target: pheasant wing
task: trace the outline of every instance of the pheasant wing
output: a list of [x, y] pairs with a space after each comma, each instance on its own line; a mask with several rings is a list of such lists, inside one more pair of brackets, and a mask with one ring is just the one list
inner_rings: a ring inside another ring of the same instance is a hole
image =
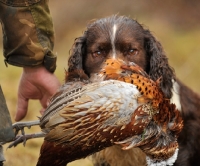
[[[124, 83], [119, 81], [110, 80], [97, 83], [89, 84], [83, 87], [76, 92], [73, 93], [73, 97], [76, 96], [73, 101], [69, 101], [69, 99], [65, 98], [68, 102], [65, 106], [62, 106], [62, 108], [49, 118], [43, 129], [47, 134], [45, 140], [57, 142], [59, 144], [73, 144], [79, 141], [86, 141], [88, 145], [94, 140], [98, 140], [109, 139], [107, 131], [110, 132], [116, 128], [120, 129], [123, 126], [125, 126], [131, 122], [131, 116], [140, 104], [138, 104], [137, 99], [140, 95], [140, 93], [134, 85]], [[104, 135], [103, 138], [99, 137], [100, 135]], [[64, 104], [64, 98], [63, 101]]]

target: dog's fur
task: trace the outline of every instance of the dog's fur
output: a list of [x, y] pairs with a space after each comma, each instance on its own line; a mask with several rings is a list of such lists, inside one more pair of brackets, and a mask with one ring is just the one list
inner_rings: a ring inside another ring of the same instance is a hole
[[[107, 57], [115, 56], [126, 61], [132, 61], [139, 65], [150, 75], [151, 79], [156, 80], [162, 77], [161, 88], [166, 98], [168, 98], [177, 105], [183, 116], [184, 122], [184, 128], [178, 140], [179, 144], [179, 153], [175, 165], [182, 166], [200, 165], [200, 96], [191, 90], [177, 79], [173, 70], [170, 66], [167, 58], [160, 43], [156, 39], [149, 30], [145, 28], [135, 20], [127, 17], [114, 15], [110, 17], [97, 20], [89, 24], [86, 30], [82, 36], [76, 39], [72, 49], [71, 56], [69, 60], [69, 66], [68, 73], [66, 80], [68, 81], [77, 77], [85, 79], [92, 76], [92, 73], [98, 72], [102, 63]], [[145, 165], [145, 155], [139, 149], [133, 149], [121, 152], [120, 148], [116, 147], [110, 147], [94, 155], [95, 165], [99, 165], [103, 166], [110, 165], [122, 165], [126, 166], [131, 165]]]

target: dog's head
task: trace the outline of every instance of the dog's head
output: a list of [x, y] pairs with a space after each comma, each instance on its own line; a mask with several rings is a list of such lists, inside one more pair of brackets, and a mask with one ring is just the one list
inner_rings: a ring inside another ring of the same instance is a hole
[[[71, 55], [69, 61], [69, 72], [84, 78], [89, 77], [93, 73], [95, 73], [99, 71], [102, 63], [108, 58], [115, 57], [123, 60], [127, 62], [130, 61], [135, 63], [142, 67], [150, 76], [154, 81], [162, 77], [161, 88], [166, 97], [169, 98], [172, 96], [171, 88], [172, 90], [172, 79], [176, 79], [172, 68], [169, 66], [167, 57], [166, 56], [161, 45], [155, 38], [148, 29], [143, 28], [143, 26], [137, 22], [137, 21], [127, 17], [114, 15], [114, 16], [109, 17], [97, 20], [88, 25], [87, 29], [82, 36], [76, 39], [72, 49]], [[72, 76], [68, 75], [68, 81]]]

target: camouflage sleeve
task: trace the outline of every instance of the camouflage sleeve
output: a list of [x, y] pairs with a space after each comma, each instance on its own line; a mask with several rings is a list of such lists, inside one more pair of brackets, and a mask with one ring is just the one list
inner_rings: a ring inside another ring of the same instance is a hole
[[12, 65], [24, 67], [27, 66], [31, 67], [39, 65], [44, 65], [49, 72], [54, 72], [56, 68], [56, 56], [52, 53], [54, 42], [54, 33], [52, 20], [48, 6], [48, 0], [0, 0], [0, 19], [2, 24], [3, 34], [3, 46], [4, 48], [3, 53], [5, 58], [5, 62]]

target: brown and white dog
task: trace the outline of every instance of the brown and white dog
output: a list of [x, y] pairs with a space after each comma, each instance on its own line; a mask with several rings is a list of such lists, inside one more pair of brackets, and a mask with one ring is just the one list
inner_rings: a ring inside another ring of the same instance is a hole
[[[132, 61], [139, 65], [150, 75], [151, 79], [156, 80], [162, 78], [161, 84], [160, 85], [165, 97], [170, 99], [172, 103], [175, 103], [177, 107], [181, 112], [184, 120], [184, 128], [178, 140], [179, 144], [179, 150], [178, 157], [174, 165], [179, 166], [196, 166], [200, 165], [200, 96], [194, 92], [177, 79], [173, 70], [170, 66], [167, 58], [159, 41], [153, 36], [149, 30], [145, 28], [135, 20], [127, 17], [114, 15], [114, 16], [109, 17], [97, 20], [88, 25], [87, 29], [82, 36], [76, 39], [72, 49], [71, 56], [69, 60], [69, 74], [66, 79], [67, 80], [73, 79], [77, 77], [80, 77], [84, 79], [88, 77], [92, 79], [93, 73], [99, 72], [101, 64], [105, 61], [106, 58], [113, 57], [119, 58], [125, 61]], [[126, 151], [122, 151], [120, 147], [116, 146], [113, 146], [93, 155], [94, 166], [124, 166], [145, 165], [145, 154], [138, 149], [133, 149]]]

